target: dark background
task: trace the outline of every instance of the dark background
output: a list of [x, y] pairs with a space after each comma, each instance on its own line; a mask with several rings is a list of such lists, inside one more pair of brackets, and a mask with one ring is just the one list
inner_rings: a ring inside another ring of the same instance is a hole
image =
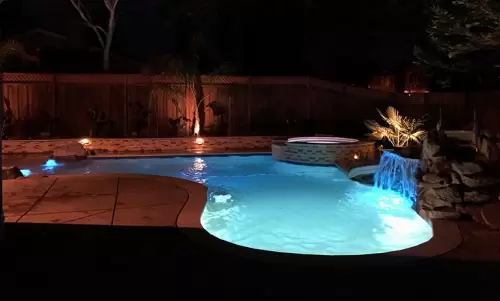
[[[388, 73], [401, 74], [413, 61], [413, 47], [417, 40], [425, 37], [427, 1], [409, 1], [390, 0], [368, 1], [355, 0], [342, 2], [310, 0], [209, 0], [205, 1], [183, 0], [120, 0], [117, 9], [119, 16], [112, 48], [112, 54], [144, 65], [159, 57], [166, 55], [184, 56], [189, 52], [190, 42], [193, 36], [201, 37], [200, 55], [203, 72], [208, 72], [225, 62], [231, 64], [231, 74], [258, 75], [306, 75], [348, 83], [365, 85], [372, 75]], [[99, 47], [94, 31], [84, 25], [79, 15], [68, 0], [9, 0], [0, 6], [0, 22], [3, 40], [11, 38], [35, 28], [40, 28], [66, 36], [71, 43], [81, 48]], [[104, 24], [106, 13], [102, 0], [83, 1], [96, 22]], [[89, 71], [83, 67], [72, 67], [74, 72]], [[96, 54], [97, 70], [100, 56]]]

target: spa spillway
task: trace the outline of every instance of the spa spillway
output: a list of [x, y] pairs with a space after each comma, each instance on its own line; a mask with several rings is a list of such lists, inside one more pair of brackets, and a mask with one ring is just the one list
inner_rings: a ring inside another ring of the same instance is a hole
[[277, 140], [273, 141], [272, 150], [272, 157], [276, 160], [292, 163], [315, 165], [344, 165], [342, 163], [346, 163], [361, 159], [366, 160], [374, 159], [375, 151], [375, 147], [374, 142], [362, 141], [355, 139], [339, 137], [316, 136], [318, 137], [297, 137], [281, 140]]

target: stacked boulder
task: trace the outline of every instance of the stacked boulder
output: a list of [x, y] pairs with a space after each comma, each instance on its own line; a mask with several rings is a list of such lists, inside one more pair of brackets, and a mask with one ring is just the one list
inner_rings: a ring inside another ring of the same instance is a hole
[[441, 218], [459, 218], [462, 206], [472, 204], [480, 204], [497, 200], [500, 192], [500, 150], [498, 146], [496, 137], [483, 133], [476, 143], [467, 143], [447, 137], [445, 133], [438, 130], [429, 132], [422, 145], [420, 168], [416, 175], [418, 183], [418, 196], [417, 211], [426, 219]]
[[24, 177], [24, 176], [21, 171], [17, 166], [2, 166], [2, 180], [15, 179]]
[[53, 150], [51, 157], [52, 158], [59, 161], [70, 161], [86, 159], [89, 155], [89, 151], [81, 144], [77, 142], [74, 142], [69, 144], [58, 147]]

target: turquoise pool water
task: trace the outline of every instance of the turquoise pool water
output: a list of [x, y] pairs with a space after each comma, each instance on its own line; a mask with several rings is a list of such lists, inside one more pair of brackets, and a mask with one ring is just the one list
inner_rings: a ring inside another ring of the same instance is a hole
[[380, 253], [404, 249], [424, 243], [432, 237], [432, 228], [411, 209], [412, 203], [395, 193], [363, 185], [352, 181], [336, 168], [296, 165], [275, 161], [268, 155], [249, 156], [213, 156], [133, 159], [102, 159], [62, 165], [50, 164], [43, 166], [20, 166], [35, 173], [77, 174], [96, 173], [137, 173], [177, 177], [199, 182], [209, 187], [208, 201], [201, 218], [202, 225], [211, 234], [223, 240], [242, 246], [258, 249], [289, 253], [325, 255], [355, 255]]

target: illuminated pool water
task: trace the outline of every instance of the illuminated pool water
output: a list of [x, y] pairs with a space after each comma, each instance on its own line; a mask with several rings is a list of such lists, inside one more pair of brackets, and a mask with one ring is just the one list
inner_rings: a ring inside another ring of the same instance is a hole
[[432, 228], [411, 209], [412, 203], [394, 193], [366, 186], [352, 181], [337, 168], [295, 165], [275, 161], [269, 156], [229, 156], [183, 157], [152, 159], [101, 159], [63, 165], [37, 166], [20, 166], [35, 173], [44, 172], [62, 174], [105, 173], [136, 173], [171, 176], [199, 182], [209, 187], [208, 201], [201, 218], [202, 225], [211, 234], [223, 240], [246, 247], [287, 253], [329, 255], [352, 255], [380, 253], [404, 249], [424, 243], [432, 237]]

